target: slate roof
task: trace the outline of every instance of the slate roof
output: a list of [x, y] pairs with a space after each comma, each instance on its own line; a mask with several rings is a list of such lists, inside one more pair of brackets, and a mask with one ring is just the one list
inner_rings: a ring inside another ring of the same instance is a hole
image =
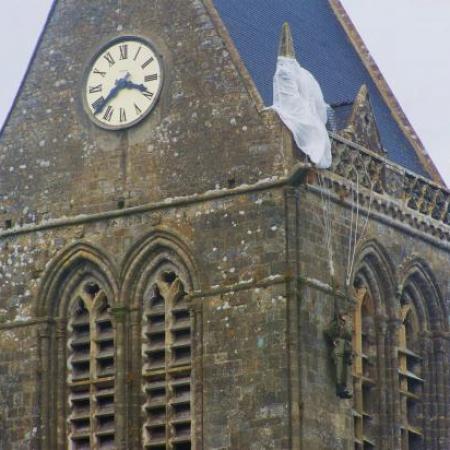
[[266, 105], [272, 105], [272, 80], [275, 69], [280, 32], [283, 23], [288, 22], [291, 28], [298, 60], [302, 66], [311, 71], [321, 85], [325, 99], [331, 105], [352, 102], [363, 82], [367, 85], [383, 145], [389, 158], [393, 161], [418, 174], [432, 178], [420, 160], [417, 153], [392, 115], [391, 111], [374, 82], [327, 0], [212, 0]]

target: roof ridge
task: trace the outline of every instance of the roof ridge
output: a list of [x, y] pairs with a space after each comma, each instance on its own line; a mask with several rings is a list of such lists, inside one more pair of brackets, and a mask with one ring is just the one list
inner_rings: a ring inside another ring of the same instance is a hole
[[265, 109], [265, 104], [252, 76], [250, 74], [228, 30], [214, 4], [212, 0], [201, 0], [209, 16], [212, 21], [217, 33], [224, 42], [225, 46], [229, 53], [232, 61], [243, 81], [243, 83], [254, 103], [259, 114]]
[[357, 29], [340, 0], [328, 0], [333, 12], [344, 30], [362, 62], [380, 93], [387, 106], [391, 112], [394, 119], [416, 153], [420, 161], [436, 183], [446, 186], [444, 181], [435, 165], [406, 115], [384, 76], [369, 51]]

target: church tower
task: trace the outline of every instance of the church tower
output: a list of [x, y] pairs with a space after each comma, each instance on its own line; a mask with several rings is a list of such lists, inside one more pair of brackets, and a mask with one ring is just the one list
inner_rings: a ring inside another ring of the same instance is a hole
[[[448, 450], [450, 446], [450, 347], [449, 342], [450, 194], [338, 0], [280, 0], [276, 3], [257, 0], [55, 0], [27, 73], [0, 137], [0, 450], [106, 450], [314, 450], [419, 449]], [[297, 145], [271, 106], [273, 77], [279, 56], [296, 59], [317, 78], [330, 109], [328, 132], [331, 142], [332, 166], [318, 170]]]

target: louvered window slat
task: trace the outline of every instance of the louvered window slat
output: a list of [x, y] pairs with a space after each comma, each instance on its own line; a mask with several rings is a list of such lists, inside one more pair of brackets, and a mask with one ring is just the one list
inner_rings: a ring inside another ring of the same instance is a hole
[[144, 299], [142, 336], [143, 382], [144, 403], [143, 408], [144, 421], [143, 434], [143, 448], [155, 450], [186, 450], [191, 448], [191, 319], [182, 282], [174, 272], [163, 272], [153, 287], [152, 292], [148, 299]]
[[114, 336], [109, 302], [106, 295], [95, 282], [90, 281], [85, 283], [78, 289], [72, 305], [68, 326], [69, 405], [68, 430], [69, 450], [93, 449], [98, 450], [115, 450], [114, 368], [115, 357]]
[[400, 402], [402, 419], [401, 430], [402, 450], [419, 450], [424, 448], [422, 430], [420, 422], [422, 415], [422, 393], [424, 381], [421, 372], [421, 364], [422, 358], [416, 353], [412, 347], [417, 339], [417, 327], [413, 305], [413, 300], [406, 291], [402, 296], [401, 321], [399, 332], [399, 346], [398, 351], [399, 373]]
[[362, 450], [375, 449], [374, 428], [374, 393], [376, 385], [376, 380], [375, 375], [376, 371], [374, 354], [373, 338], [370, 323], [372, 319], [369, 313], [371, 299], [365, 287], [361, 287], [355, 291], [357, 303], [354, 314], [353, 331], [353, 349], [354, 353], [353, 364], [353, 381], [354, 387], [353, 404], [354, 432], [354, 446], [355, 450]]

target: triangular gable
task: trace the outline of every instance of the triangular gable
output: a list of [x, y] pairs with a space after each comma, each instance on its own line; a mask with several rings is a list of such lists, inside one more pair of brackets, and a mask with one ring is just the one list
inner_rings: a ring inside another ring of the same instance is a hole
[[341, 134], [348, 139], [373, 151], [384, 155], [384, 149], [383, 149], [376, 120], [370, 100], [368, 90], [366, 85], [363, 85], [360, 90], [352, 106], [352, 108], [345, 125], [340, 133]]

